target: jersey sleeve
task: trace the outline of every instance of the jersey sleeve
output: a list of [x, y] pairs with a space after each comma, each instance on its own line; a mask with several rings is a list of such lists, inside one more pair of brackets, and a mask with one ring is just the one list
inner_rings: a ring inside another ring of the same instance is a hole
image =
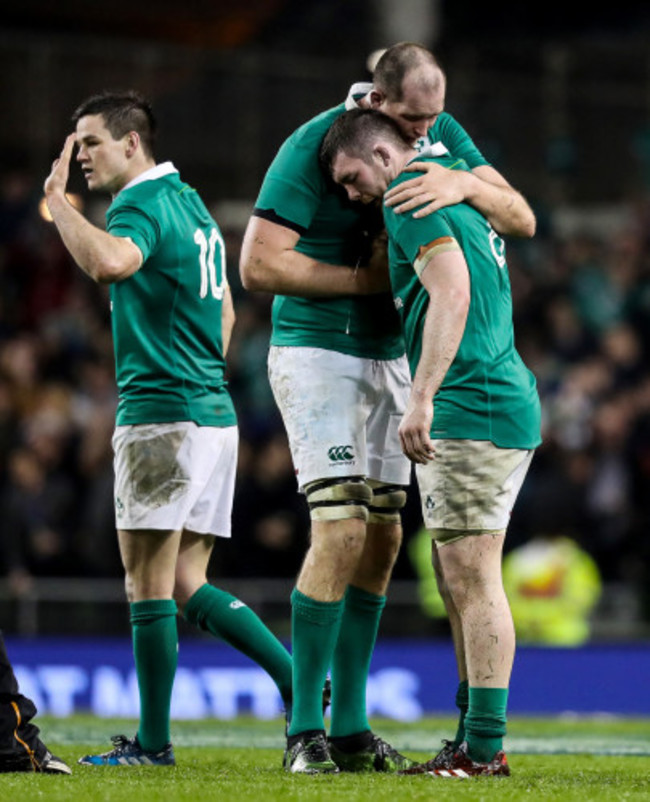
[[416, 272], [420, 274], [421, 270], [418, 266], [424, 253], [433, 249], [434, 251], [454, 249], [460, 249], [452, 229], [448, 223], [443, 212], [436, 212], [424, 218], [416, 219], [411, 215], [397, 215], [391, 210], [385, 214], [388, 234], [397, 244]]
[[326, 190], [325, 180], [318, 161], [318, 151], [319, 143], [307, 142], [295, 142], [291, 137], [280, 148], [265, 177], [255, 205], [254, 213], [259, 216], [271, 219], [275, 222], [286, 225], [302, 234], [308, 229], [321, 203]]
[[144, 263], [153, 252], [154, 252], [160, 239], [160, 228], [157, 221], [135, 206], [122, 205], [117, 208], [109, 211], [107, 218], [107, 230], [111, 235], [119, 237], [129, 237], [141, 251]]
[[463, 127], [450, 114], [443, 114], [439, 119], [436, 133], [437, 137], [454, 157], [461, 158], [465, 160], [471, 170], [477, 167], [490, 165]]

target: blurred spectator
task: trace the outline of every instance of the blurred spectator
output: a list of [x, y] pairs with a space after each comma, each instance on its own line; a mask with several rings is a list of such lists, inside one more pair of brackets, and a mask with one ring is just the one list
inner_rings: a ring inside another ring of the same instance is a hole
[[233, 538], [231, 543], [232, 567], [239, 576], [296, 577], [301, 564], [310, 527], [308, 510], [304, 497], [296, 492], [296, 479], [284, 431], [277, 431], [256, 442], [250, 442], [244, 446], [240, 464], [244, 465], [238, 474], [233, 510]]
[[75, 529], [75, 503], [76, 497], [74, 483], [62, 472], [48, 469], [36, 451], [26, 447], [22, 447], [12, 452], [9, 462], [8, 478], [2, 495], [3, 517], [2, 547], [11, 585], [18, 596], [28, 592], [32, 576], [67, 576], [76, 574], [80, 568], [72, 547], [72, 539]]
[[275, 431], [284, 431], [271, 390], [267, 373], [267, 358], [269, 346], [270, 332], [269, 322], [270, 318], [271, 297], [252, 295], [235, 298], [237, 318], [228, 355], [228, 370], [229, 386], [234, 398], [238, 401], [237, 408], [240, 430], [243, 436], [256, 440], [267, 437]]
[[[591, 627], [590, 617], [601, 595], [602, 581], [595, 560], [572, 539], [562, 535], [535, 535], [522, 544], [510, 549], [505, 555], [503, 563], [503, 579], [512, 612], [518, 641], [522, 643], [564, 646], [579, 646], [589, 639]], [[438, 623], [437, 628], [442, 631], [446, 613], [443, 602], [438, 590], [431, 562], [431, 537], [423, 527], [411, 537], [408, 546], [409, 554], [418, 578], [418, 594], [421, 606], [426, 615]]]
[[590, 555], [573, 540], [563, 536], [549, 536], [537, 535], [525, 544], [509, 552], [504, 558], [503, 569], [504, 586], [509, 599], [518, 640], [522, 643], [561, 646], [579, 646], [589, 639], [591, 614], [601, 594], [602, 585], [597, 565]]

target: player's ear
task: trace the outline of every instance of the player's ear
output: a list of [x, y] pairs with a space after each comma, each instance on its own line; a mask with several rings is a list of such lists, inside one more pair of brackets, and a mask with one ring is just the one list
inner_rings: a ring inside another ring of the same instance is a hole
[[135, 131], [130, 131], [125, 138], [125, 153], [128, 158], [132, 157], [137, 151], [140, 145], [140, 139], [139, 134]]
[[385, 95], [380, 90], [376, 89], [372, 89], [368, 95], [368, 99], [370, 107], [374, 109], [378, 109], [381, 105], [385, 99]]
[[387, 167], [391, 160], [391, 155], [389, 150], [384, 144], [380, 143], [376, 143], [373, 149], [373, 154], [377, 160], [381, 163], [383, 167]]

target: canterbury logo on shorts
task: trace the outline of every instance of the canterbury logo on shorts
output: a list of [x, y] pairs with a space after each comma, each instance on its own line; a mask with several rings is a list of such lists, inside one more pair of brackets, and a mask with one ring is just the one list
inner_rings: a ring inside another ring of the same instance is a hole
[[335, 462], [350, 461], [354, 459], [354, 455], [351, 445], [343, 445], [339, 446], [334, 446], [328, 449], [328, 454], [330, 461]]

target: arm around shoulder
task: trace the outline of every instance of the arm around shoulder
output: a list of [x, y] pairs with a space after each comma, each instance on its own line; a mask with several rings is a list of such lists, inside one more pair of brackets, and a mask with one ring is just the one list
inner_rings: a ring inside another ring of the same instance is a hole
[[466, 200], [485, 216], [499, 234], [529, 238], [533, 237], [536, 231], [536, 218], [530, 206], [522, 194], [512, 187], [498, 171], [489, 165], [474, 168], [471, 174], [474, 178], [467, 195]]
[[499, 234], [523, 237], [533, 237], [536, 229], [535, 215], [523, 196], [508, 183], [498, 171], [488, 165], [482, 165], [470, 171], [450, 169], [431, 161], [413, 161], [405, 168], [405, 172], [420, 173], [413, 178], [403, 182], [389, 190], [384, 197], [385, 204], [392, 207], [397, 214], [413, 212], [413, 218], [422, 218], [444, 207], [465, 201], [471, 205], [485, 217]]

